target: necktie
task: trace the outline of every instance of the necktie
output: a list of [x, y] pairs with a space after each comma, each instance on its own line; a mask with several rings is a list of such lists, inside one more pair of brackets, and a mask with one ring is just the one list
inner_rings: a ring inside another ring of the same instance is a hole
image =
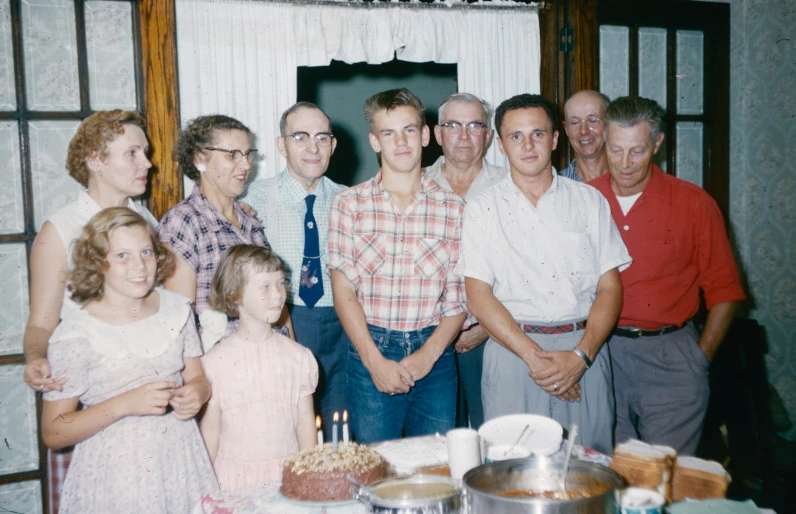
[[301, 276], [299, 290], [299, 296], [308, 308], [312, 308], [324, 294], [319, 246], [319, 235], [317, 225], [313, 213], [313, 208], [316, 197], [315, 195], [306, 195], [305, 200], [307, 208], [304, 223], [304, 256], [302, 262]]

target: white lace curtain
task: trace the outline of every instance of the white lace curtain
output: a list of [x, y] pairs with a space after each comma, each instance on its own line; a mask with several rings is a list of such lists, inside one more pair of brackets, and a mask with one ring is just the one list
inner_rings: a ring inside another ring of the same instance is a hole
[[[414, 62], [457, 63], [458, 89], [484, 98], [494, 107], [507, 98], [522, 92], [538, 93], [540, 89], [540, 41], [538, 16], [535, 8], [497, 0], [482, 6], [472, 4], [467, 8], [442, 8], [395, 5], [370, 7], [241, 0], [176, 0], [178, 66], [181, 116], [183, 123], [203, 114], [220, 113], [238, 118], [253, 130], [257, 137], [257, 145], [266, 156], [257, 178], [268, 178], [284, 168], [284, 161], [275, 149], [274, 140], [277, 134], [280, 114], [297, 100], [297, 66], [327, 66], [332, 60], [381, 64], [394, 58]], [[487, 158], [497, 164], [506, 164], [493, 143]]]

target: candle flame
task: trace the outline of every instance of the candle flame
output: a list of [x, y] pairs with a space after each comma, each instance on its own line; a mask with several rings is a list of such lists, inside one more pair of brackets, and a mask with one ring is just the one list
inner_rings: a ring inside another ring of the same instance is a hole
[[339, 418], [339, 414], [336, 410], [333, 416], [333, 422], [336, 423], [338, 422]]
[[348, 416], [347, 414], [347, 410], [344, 410], [343, 415], [343, 422], [346, 423], [347, 421]]
[[316, 416], [316, 429], [320, 429], [321, 427], [321, 418], [318, 414], [318, 416]]

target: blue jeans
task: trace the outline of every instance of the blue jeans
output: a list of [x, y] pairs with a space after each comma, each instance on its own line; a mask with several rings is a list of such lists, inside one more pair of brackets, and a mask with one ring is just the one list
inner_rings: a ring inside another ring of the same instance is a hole
[[[347, 392], [351, 413], [350, 422], [357, 441], [366, 444], [402, 437], [404, 430], [407, 437], [433, 434], [438, 432], [443, 434], [454, 427], [456, 406], [457, 379], [453, 345], [448, 346], [427, 376], [417, 382], [408, 394], [389, 395], [378, 390], [355, 348], [349, 344]], [[393, 331], [371, 325], [367, 326], [375, 344], [385, 358], [398, 362], [421, 348], [437, 326], [432, 326], [416, 331], [407, 332]]]

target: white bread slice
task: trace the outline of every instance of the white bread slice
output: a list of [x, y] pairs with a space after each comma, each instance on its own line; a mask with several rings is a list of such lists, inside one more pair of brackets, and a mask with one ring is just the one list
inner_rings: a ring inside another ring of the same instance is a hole
[[680, 501], [689, 498], [696, 499], [725, 498], [730, 479], [729, 475], [719, 462], [705, 460], [694, 457], [678, 457], [673, 475], [672, 486], [672, 496], [675, 501]]
[[676, 450], [670, 447], [661, 445], [652, 445], [634, 439], [630, 439], [624, 443], [617, 445], [614, 451], [614, 455], [624, 455], [639, 460], [645, 460], [654, 462], [663, 461], [669, 461], [673, 462], [677, 455]]
[[672, 496], [671, 483], [673, 467], [677, 454], [673, 448], [659, 445], [652, 445], [636, 440], [631, 439], [617, 446], [614, 451], [614, 455], [610, 467], [616, 471], [631, 485], [655, 490], [666, 498], [667, 502], [671, 502]]

